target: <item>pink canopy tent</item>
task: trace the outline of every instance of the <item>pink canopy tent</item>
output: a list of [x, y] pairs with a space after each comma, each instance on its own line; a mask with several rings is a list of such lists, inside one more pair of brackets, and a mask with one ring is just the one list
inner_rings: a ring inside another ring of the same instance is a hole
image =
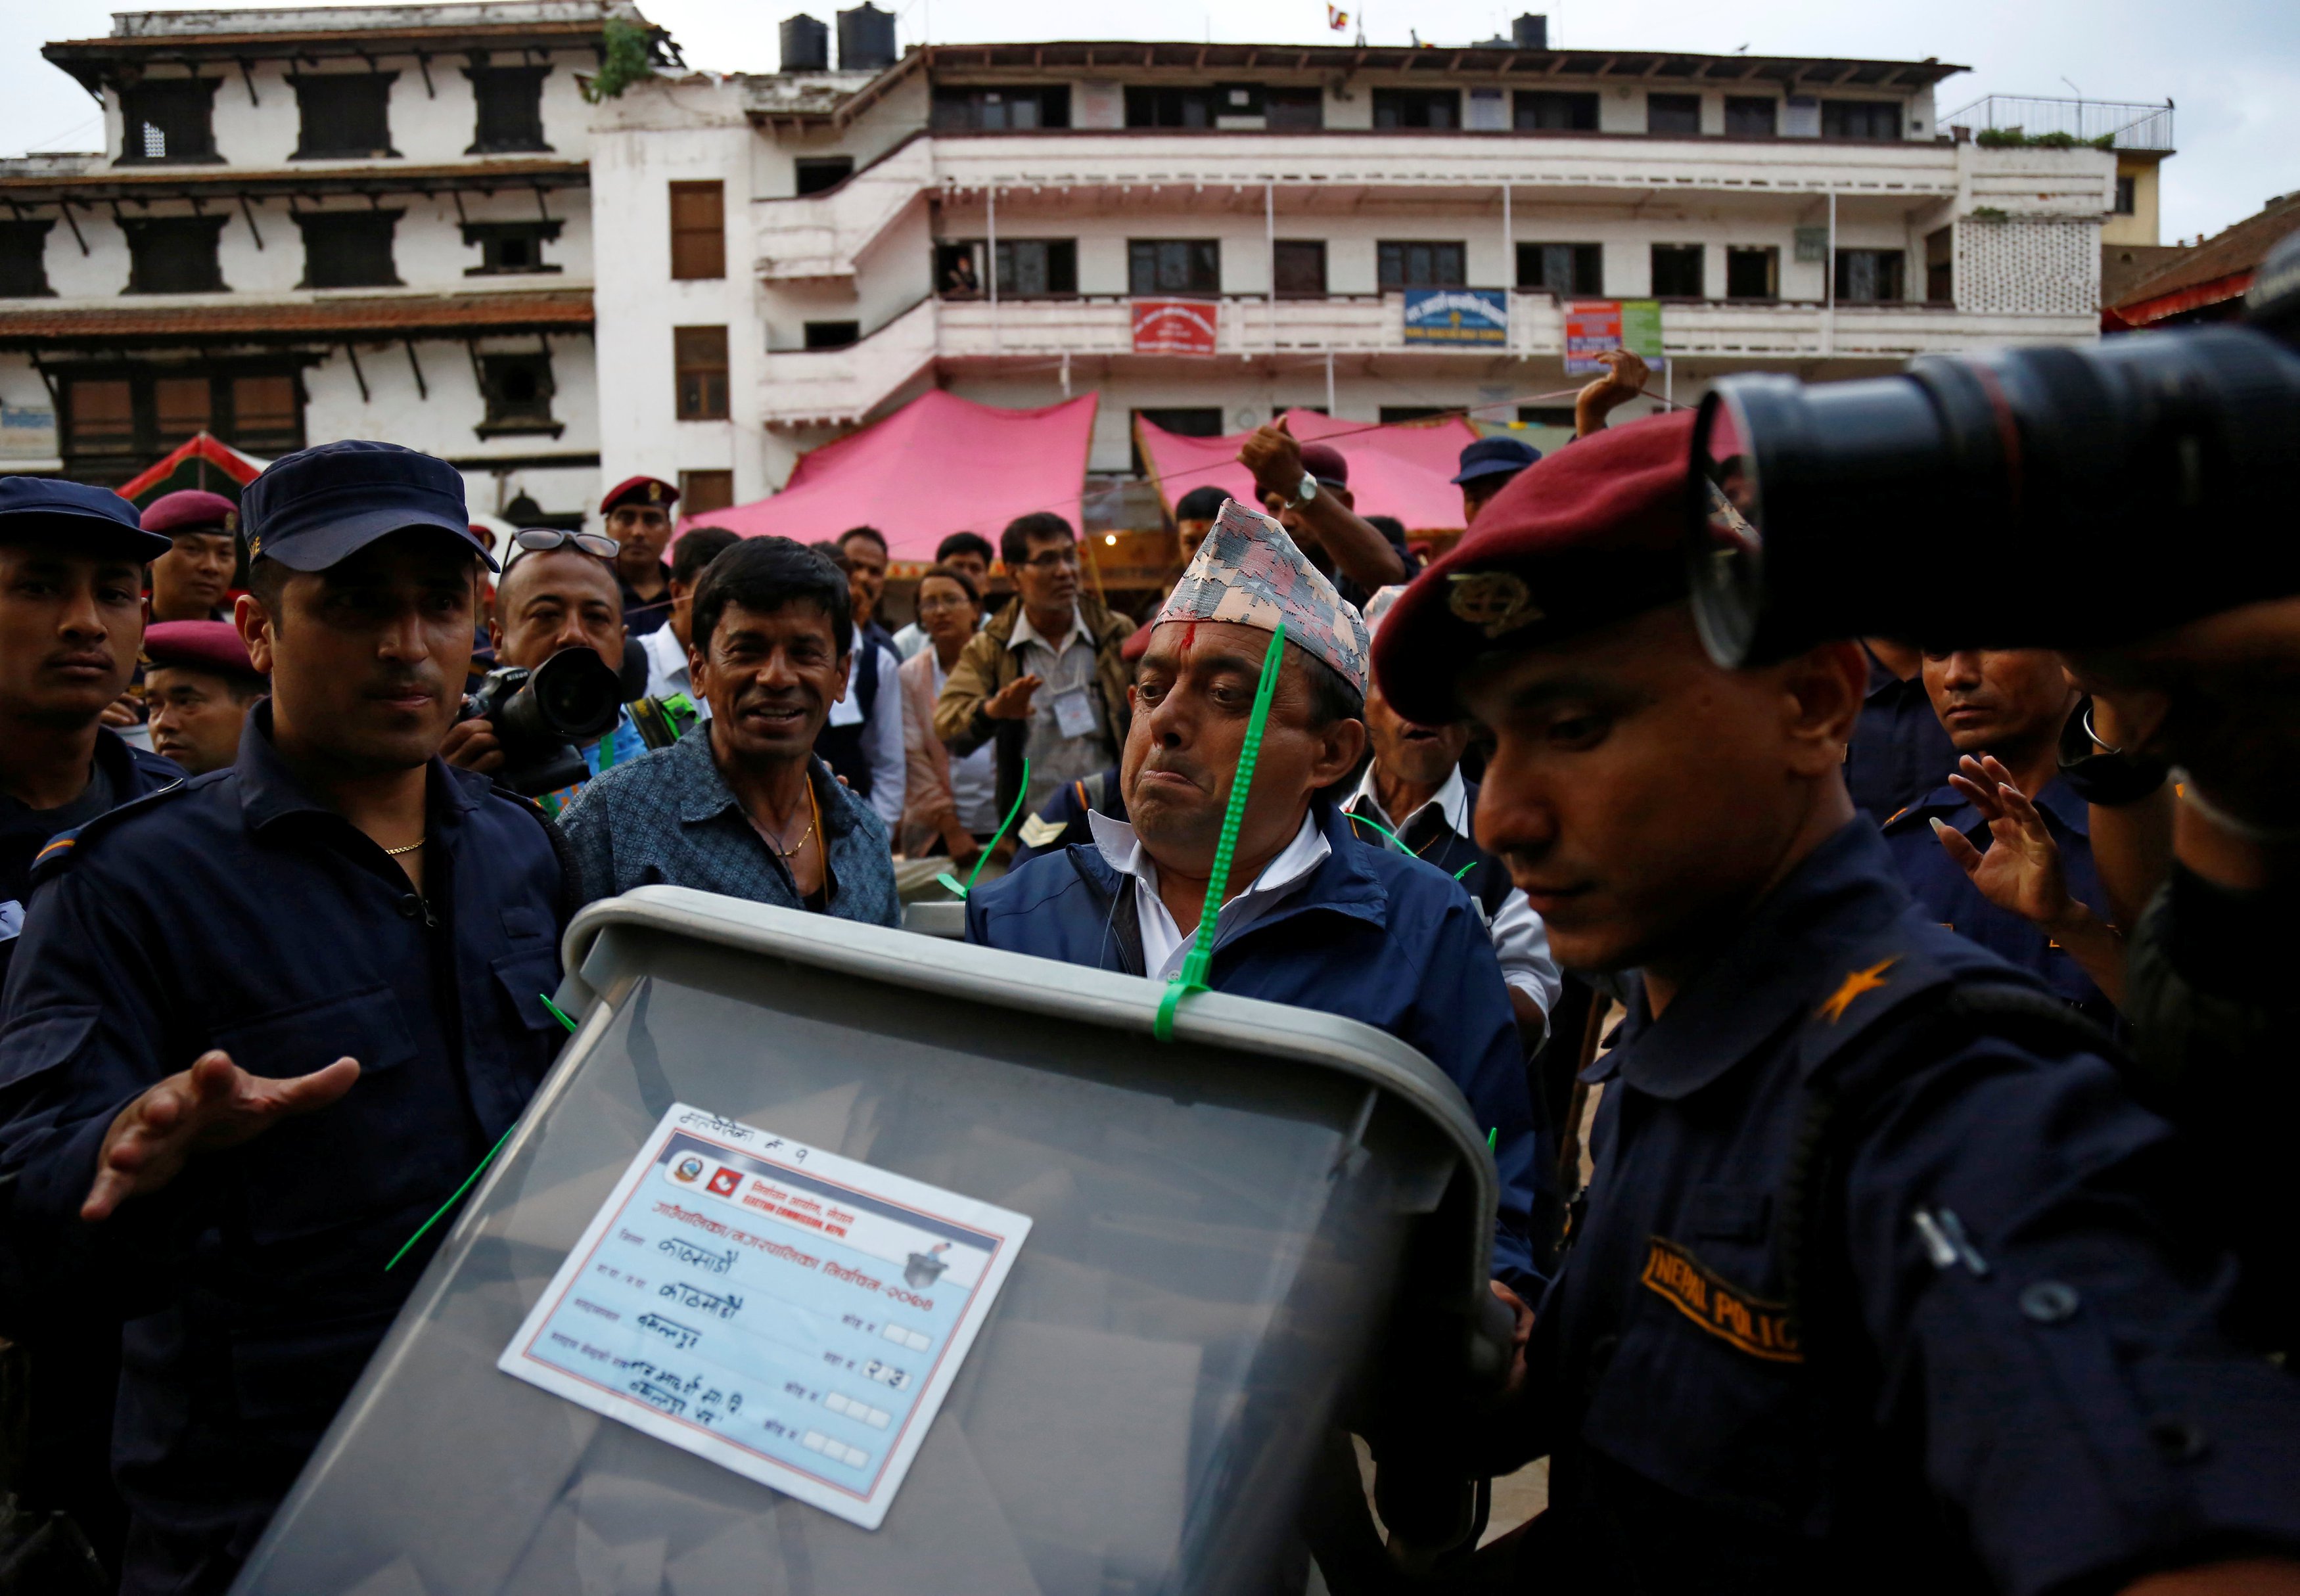
[[802, 456], [782, 492], [766, 499], [691, 517], [685, 526], [722, 526], [745, 536], [779, 535], [805, 543], [830, 538], [856, 525], [875, 526], [887, 538], [893, 561], [929, 561], [942, 537], [969, 529], [993, 540], [1011, 520], [1032, 511], [1052, 510], [1076, 523], [1097, 399], [1095, 394], [1038, 410], [1008, 410], [974, 403], [939, 389], [928, 392], [881, 420]]
[[[1395, 516], [1415, 536], [1461, 531], [1464, 526], [1459, 488], [1451, 483], [1461, 450], [1479, 436], [1464, 420], [1374, 426], [1296, 409], [1286, 411], [1288, 429], [1299, 440], [1328, 442], [1346, 457], [1355, 507], [1361, 514]], [[1209, 483], [1246, 502], [1254, 503], [1252, 478], [1237, 456], [1247, 433], [1212, 438], [1179, 436], [1138, 417], [1138, 445], [1170, 515], [1181, 495]]]

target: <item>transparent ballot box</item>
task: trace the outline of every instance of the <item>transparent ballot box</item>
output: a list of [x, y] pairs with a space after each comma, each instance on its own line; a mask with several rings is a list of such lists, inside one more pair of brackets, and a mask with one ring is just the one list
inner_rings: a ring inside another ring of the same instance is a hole
[[[1105, 1592], [1261, 1592], [1303, 1575], [1300, 1519], [1314, 1463], [1339, 1417], [1410, 1362], [1464, 1357], [1462, 1332], [1486, 1301], [1496, 1173], [1486, 1143], [1454, 1086], [1426, 1059], [1386, 1034], [1321, 1013], [1196, 993], [1181, 1003], [1171, 1042], [1155, 1039], [1160, 987], [1147, 981], [662, 886], [591, 906], [569, 930], [562, 1006], [579, 1030], [457, 1218], [385, 1340], [234, 1586], [242, 1596], [1105, 1596]], [[932, 1347], [921, 1304], [957, 1296], [995, 1252], [1004, 1273], [969, 1297], [977, 1322]], [[588, 1340], [596, 1367], [559, 1378], [571, 1397], [505, 1367]], [[688, 1364], [748, 1336], [748, 1406], [725, 1375]], [[829, 1271], [846, 1226], [887, 1262]], [[875, 1528], [838, 1481], [881, 1478]], [[890, 1492], [880, 1448], [912, 1449]], [[837, 1311], [867, 1286], [887, 1313]], [[636, 1218], [701, 1226], [658, 1237]]]

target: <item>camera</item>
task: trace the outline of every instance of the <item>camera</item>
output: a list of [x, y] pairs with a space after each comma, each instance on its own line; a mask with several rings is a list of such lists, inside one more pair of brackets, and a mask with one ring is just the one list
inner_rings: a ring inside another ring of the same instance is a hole
[[2300, 234], [2274, 250], [2255, 278], [2248, 324], [2121, 336], [2096, 347], [2037, 347], [1913, 359], [1904, 375], [1810, 387], [1772, 373], [1724, 377], [1702, 403], [1692, 441], [1697, 486], [1687, 538], [1695, 617], [1710, 655], [1727, 667], [1775, 662], [1828, 639], [1876, 635], [1931, 647], [2020, 646], [2077, 649], [2124, 644], [2218, 611], [2300, 592], [2300, 538], [2292, 536], [2290, 507], [2300, 464]]
[[577, 744], [612, 731], [620, 718], [621, 690], [620, 674], [589, 647], [562, 649], [536, 668], [502, 667], [488, 672], [464, 702], [462, 719], [482, 716], [492, 724], [506, 759], [500, 780], [524, 796], [540, 796], [585, 780], [591, 773]]

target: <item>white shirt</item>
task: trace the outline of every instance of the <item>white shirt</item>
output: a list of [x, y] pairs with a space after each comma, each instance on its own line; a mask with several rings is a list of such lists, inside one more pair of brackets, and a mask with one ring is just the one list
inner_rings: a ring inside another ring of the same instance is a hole
[[[1546, 927], [1522, 891], [1512, 887], [1488, 924], [1506, 984], [1529, 996], [1546, 1017], [1562, 992], [1562, 971], [1551, 953]], [[1345, 808], [1404, 835], [1420, 815], [1435, 809], [1446, 827], [1462, 840], [1473, 842], [1466, 787], [1457, 766], [1434, 796], [1402, 820], [1392, 822], [1381, 808], [1371, 765], [1357, 790]], [[1378, 838], [1381, 847], [1404, 852], [1386, 835]]]
[[866, 723], [857, 684], [865, 646], [859, 627], [854, 628], [850, 646], [850, 666], [846, 696], [831, 706], [827, 724], [837, 726], [863, 724], [862, 752], [871, 774], [871, 790], [868, 802], [893, 832], [899, 825], [905, 794], [906, 759], [903, 738], [901, 689], [896, 674], [899, 664], [891, 651], [880, 646], [874, 702]]
[[662, 698], [682, 693], [693, 702], [700, 719], [707, 720], [712, 716], [708, 702], [693, 689], [688, 647], [679, 642], [668, 624], [644, 636], [639, 641], [647, 661], [646, 697]]
[[[1098, 850], [1112, 869], [1133, 878], [1146, 976], [1165, 982], [1179, 973], [1196, 932], [1184, 935], [1159, 896], [1157, 870], [1130, 824], [1089, 810], [1088, 822]], [[1225, 902], [1214, 920], [1217, 946], [1268, 913], [1307, 881], [1331, 852], [1331, 847], [1309, 814], [1305, 816], [1299, 832], [1246, 890]]]

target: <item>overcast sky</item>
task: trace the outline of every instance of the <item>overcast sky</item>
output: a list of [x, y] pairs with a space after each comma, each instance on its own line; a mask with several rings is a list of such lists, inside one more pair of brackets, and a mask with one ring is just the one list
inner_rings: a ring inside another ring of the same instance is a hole
[[[1938, 86], [1943, 113], [1988, 92], [2176, 104], [2178, 155], [2165, 165], [2162, 237], [2166, 244], [2221, 229], [2300, 184], [2300, 5], [2287, 0], [1926, 0], [1925, 4], [1858, 5], [1749, 0], [1729, 5], [1685, 0], [1552, 0], [1550, 42], [1578, 47], [1646, 48], [1914, 59], [1934, 56], [1971, 68]], [[1348, 41], [1325, 29], [1325, 0], [1233, 0], [1215, 10], [1196, 2], [1080, 10], [1076, 0], [896, 0], [902, 43], [1115, 37], [1303, 43]], [[111, 7], [98, 0], [0, 0], [0, 151], [94, 149], [101, 135], [94, 102], [37, 53], [44, 40], [106, 34]], [[797, 0], [639, 0], [646, 14], [671, 30], [691, 64], [718, 71], [773, 71], [776, 23]], [[1376, 0], [1363, 18], [1370, 43], [1406, 44], [1409, 27], [1429, 42], [1462, 45], [1504, 32], [1513, 8], [1459, 0]], [[813, 13], [830, 21], [832, 0], [821, 0]]]

